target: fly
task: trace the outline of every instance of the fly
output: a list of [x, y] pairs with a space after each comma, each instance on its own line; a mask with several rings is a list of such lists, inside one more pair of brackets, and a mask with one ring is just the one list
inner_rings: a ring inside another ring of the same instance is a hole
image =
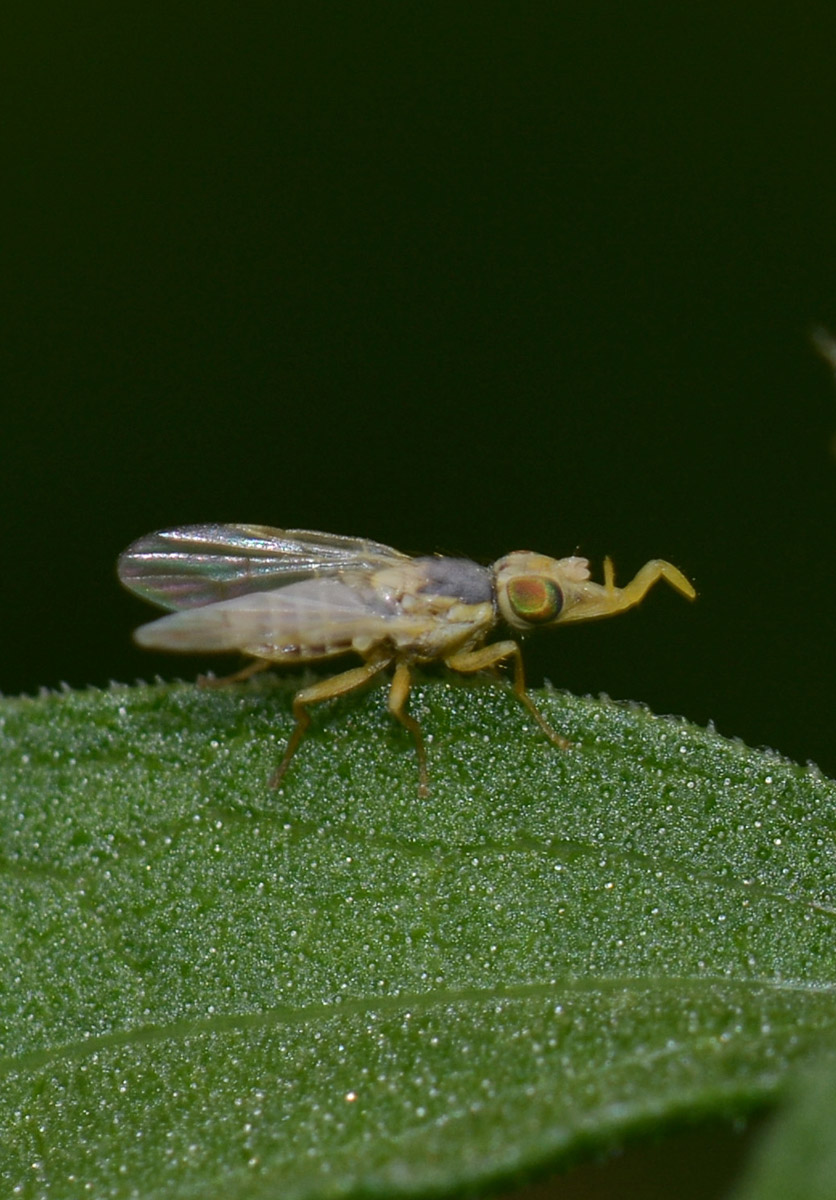
[[[691, 600], [695, 589], [678, 569], [662, 559], [649, 560], [625, 587], [615, 586], [612, 560], [604, 559], [604, 583], [592, 582], [587, 559], [574, 556], [558, 560], [528, 551], [511, 552], [488, 568], [468, 559], [441, 556], [411, 557], [374, 541], [309, 531], [281, 530], [258, 525], [204, 524], [155, 532], [136, 541], [118, 558], [118, 578], [133, 593], [172, 612], [135, 630], [135, 642], [149, 649], [194, 653], [239, 651], [255, 660], [229, 680], [240, 680], [276, 664], [296, 665], [353, 653], [364, 663], [299, 690], [293, 700], [294, 729], [269, 786], [278, 787], [310, 723], [309, 706], [354, 691], [388, 668], [394, 668], [387, 701], [390, 712], [414, 737], [419, 769], [419, 795], [429, 792], [426, 753], [420, 725], [407, 711], [412, 665], [440, 661], [454, 671], [469, 674], [511, 663], [514, 692], [553, 744], [564, 750], [570, 743], [550, 726], [526, 690], [522, 654], [516, 638], [531, 630], [613, 615], [636, 605], [660, 578]], [[486, 644], [487, 636], [502, 621], [513, 636]]]

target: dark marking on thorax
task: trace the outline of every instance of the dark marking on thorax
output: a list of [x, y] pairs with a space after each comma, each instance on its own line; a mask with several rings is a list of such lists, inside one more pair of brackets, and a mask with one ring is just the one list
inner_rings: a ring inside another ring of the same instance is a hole
[[467, 604], [491, 603], [495, 608], [496, 602], [492, 570], [471, 560], [448, 557], [422, 557], [415, 560], [421, 567], [427, 581], [419, 590], [423, 593], [454, 597]]

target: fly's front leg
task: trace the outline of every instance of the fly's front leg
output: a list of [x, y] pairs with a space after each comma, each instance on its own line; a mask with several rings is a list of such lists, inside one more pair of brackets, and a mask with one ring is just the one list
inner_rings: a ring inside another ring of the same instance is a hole
[[610, 599], [610, 606], [607, 615], [632, 607], [640, 602], [652, 586], [660, 579], [664, 579], [674, 588], [689, 599], [694, 599], [696, 593], [689, 580], [677, 568], [667, 561], [659, 559], [651, 560], [644, 565], [630, 582], [620, 589], [614, 585], [614, 570], [612, 561], [608, 556], [604, 563], [605, 588]]
[[463, 673], [472, 673], [495, 667], [512, 657], [514, 662], [513, 690], [537, 722], [550, 741], [562, 750], [568, 749], [571, 744], [567, 739], [555, 731], [536, 706], [526, 690], [522, 654], [519, 646], [513, 639], [488, 645], [474, 651], [463, 651], [444, 660], [445, 664], [453, 670]]
[[414, 739], [419, 768], [419, 797], [424, 798], [429, 794], [428, 777], [424, 739], [419, 723], [405, 710], [411, 685], [410, 668], [408, 662], [400, 661], [396, 666], [390, 690], [388, 701], [389, 712], [407, 729]]
[[292, 708], [296, 724], [289, 740], [282, 760], [268, 783], [271, 788], [278, 787], [311, 721], [308, 705], [344, 695], [362, 686], [388, 666], [391, 660], [385, 659], [366, 663], [360, 667], [354, 668], [300, 690], [295, 695]]

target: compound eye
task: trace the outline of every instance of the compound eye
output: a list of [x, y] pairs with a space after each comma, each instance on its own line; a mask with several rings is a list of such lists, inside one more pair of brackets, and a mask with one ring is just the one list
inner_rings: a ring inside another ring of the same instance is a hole
[[527, 623], [536, 624], [554, 621], [559, 614], [563, 605], [563, 596], [560, 588], [553, 580], [539, 576], [520, 576], [509, 581], [507, 588], [508, 601], [515, 615]]

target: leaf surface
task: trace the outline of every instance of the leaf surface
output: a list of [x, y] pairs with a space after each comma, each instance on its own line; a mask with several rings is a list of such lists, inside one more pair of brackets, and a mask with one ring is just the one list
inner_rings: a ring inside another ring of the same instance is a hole
[[432, 795], [418, 801], [416, 760], [407, 734], [388, 717], [380, 689], [322, 706], [279, 791], [266, 787], [292, 726], [289, 684], [263, 679], [227, 690], [163, 684], [0, 701], [0, 1177], [5, 1195], [65, 1197], [308, 1197], [439, 1194], [511, 1181], [667, 1120], [745, 1110], [773, 1095], [793, 1062], [811, 1055], [836, 1024], [836, 786], [817, 772], [639, 708], [551, 693], [537, 697], [551, 722], [574, 741], [570, 752], [555, 751], [505, 689], [481, 681], [424, 683], [415, 688], [410, 704], [428, 736]]

